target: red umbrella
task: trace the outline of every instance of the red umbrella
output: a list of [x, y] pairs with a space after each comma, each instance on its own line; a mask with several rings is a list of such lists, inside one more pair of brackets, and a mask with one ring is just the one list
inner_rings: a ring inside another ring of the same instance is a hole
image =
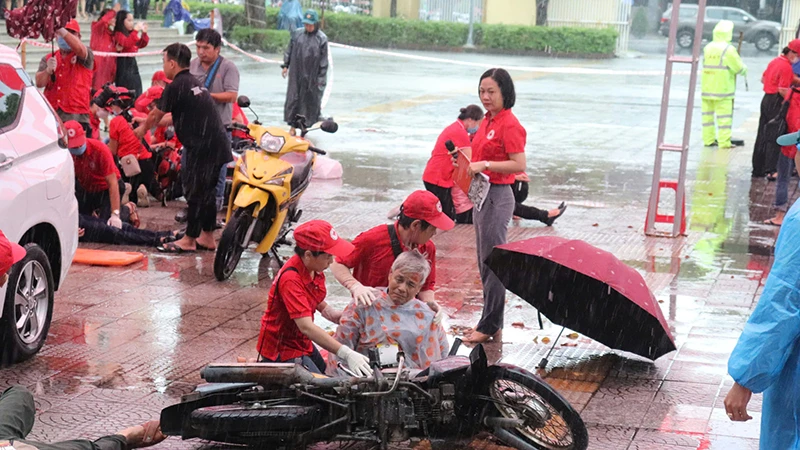
[[634, 353], [654, 360], [676, 348], [659, 305], [640, 274], [610, 253], [579, 240], [570, 240], [554, 236], [545, 236], [506, 244], [495, 248], [485, 262], [508, 289], [524, 299], [553, 322], [584, 334], [610, 347]]
[[4, 15], [6, 22], [7, 32], [9, 36], [19, 39], [27, 38], [36, 39], [41, 35], [45, 41], [52, 41], [55, 37], [55, 31], [65, 26], [72, 19], [76, 12], [77, 0], [29, 0], [27, 4], [22, 7], [11, 10], [4, 10]]

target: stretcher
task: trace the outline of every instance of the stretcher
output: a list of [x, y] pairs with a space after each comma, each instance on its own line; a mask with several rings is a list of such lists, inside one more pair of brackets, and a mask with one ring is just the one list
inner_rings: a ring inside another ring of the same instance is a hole
[[144, 259], [144, 254], [137, 252], [129, 252], [78, 248], [73, 259], [73, 263], [78, 264], [108, 266], [126, 266], [140, 261]]

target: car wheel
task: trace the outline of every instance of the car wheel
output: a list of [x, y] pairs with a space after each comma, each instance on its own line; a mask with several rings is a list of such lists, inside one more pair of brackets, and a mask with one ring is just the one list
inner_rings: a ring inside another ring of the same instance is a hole
[[771, 50], [775, 44], [776, 40], [774, 36], [769, 33], [761, 33], [755, 38], [754, 44], [757, 50], [766, 52]]
[[54, 279], [49, 261], [43, 250], [35, 243], [25, 245], [26, 256], [12, 268], [9, 275], [2, 318], [0, 322], [0, 334], [3, 344], [3, 365], [22, 361], [36, 354], [44, 344], [50, 325], [53, 307], [54, 289]]
[[694, 39], [694, 34], [693, 30], [687, 29], [679, 30], [676, 36], [676, 41], [679, 47], [686, 49], [692, 47]]

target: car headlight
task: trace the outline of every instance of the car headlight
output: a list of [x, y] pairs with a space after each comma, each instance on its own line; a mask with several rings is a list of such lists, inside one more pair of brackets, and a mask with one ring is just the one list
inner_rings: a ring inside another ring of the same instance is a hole
[[285, 142], [284, 137], [274, 136], [266, 132], [265, 132], [262, 136], [260, 140], [260, 147], [264, 150], [269, 153], [279, 153]]

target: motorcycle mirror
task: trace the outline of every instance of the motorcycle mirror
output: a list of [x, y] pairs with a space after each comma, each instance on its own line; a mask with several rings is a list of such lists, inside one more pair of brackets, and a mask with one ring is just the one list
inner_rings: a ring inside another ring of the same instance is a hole
[[237, 103], [240, 108], [247, 108], [249, 107], [251, 103], [248, 97], [246, 96], [239, 96], [237, 100]]
[[326, 120], [321, 123], [320, 128], [321, 130], [326, 132], [329, 133], [336, 133], [338, 130], [338, 125], [335, 121], [331, 120]]

